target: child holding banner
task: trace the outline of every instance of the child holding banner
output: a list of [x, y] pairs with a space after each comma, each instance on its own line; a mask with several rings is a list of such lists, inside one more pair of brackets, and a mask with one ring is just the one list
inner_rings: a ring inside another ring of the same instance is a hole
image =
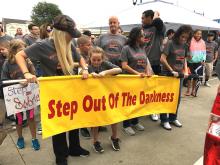
[[[115, 65], [110, 62], [103, 60], [105, 59], [104, 54], [105, 54], [103, 50], [101, 48], [97, 47], [94, 47], [89, 50], [89, 73], [91, 73], [93, 77], [99, 78], [97, 77], [103, 77], [107, 75], [113, 75], [118, 74], [122, 72], [121, 68]], [[120, 149], [119, 142], [119, 138], [117, 138], [117, 124], [113, 124], [111, 125], [112, 131], [112, 135], [110, 138], [112, 146], [115, 151], [119, 151]], [[98, 136], [99, 132], [98, 131], [99, 127], [94, 127], [93, 129], [92, 127], [93, 138], [94, 142], [93, 143], [94, 150], [97, 152], [102, 153], [104, 152], [104, 150], [101, 145], [101, 144], [98, 140]]]
[[[28, 82], [37, 82], [36, 76], [30, 73], [27, 68], [25, 60], [29, 56], [31, 60], [40, 61], [43, 72], [43, 76], [69, 75], [73, 75], [74, 73], [73, 69], [74, 65], [73, 57], [77, 59], [80, 65], [83, 69], [82, 74], [82, 79], [88, 78], [88, 69], [85, 62], [83, 58], [80, 58], [76, 51], [75, 47], [71, 46], [71, 42], [73, 38], [77, 38], [82, 34], [76, 29], [76, 25], [74, 21], [69, 16], [65, 15], [60, 15], [54, 18], [53, 25], [53, 30], [50, 38], [36, 43], [27, 48], [23, 51], [19, 52], [16, 56], [16, 60]], [[79, 129], [69, 131], [69, 145], [68, 147], [66, 136], [66, 132], [55, 135], [52, 138], [53, 148], [56, 159], [56, 165], [67, 165], [67, 159], [68, 155], [73, 156], [88, 156], [90, 152], [84, 149], [80, 146], [79, 135]]]
[[[188, 51], [186, 43], [191, 39], [192, 31], [192, 30], [191, 26], [186, 25], [182, 25], [179, 29], [178, 28], [172, 40], [168, 42], [164, 49], [160, 60], [163, 65], [162, 70], [162, 74], [165, 75], [169, 75], [170, 73], [175, 77], [180, 77], [181, 74], [184, 74], [184, 78], [188, 78], [187, 60], [186, 60], [189, 55], [189, 51]], [[161, 114], [160, 117], [161, 121], [161, 125], [164, 129], [168, 130], [172, 129], [170, 125], [170, 123], [177, 127], [182, 127], [182, 125], [177, 119], [178, 108], [180, 103], [183, 78], [181, 78], [180, 81], [178, 104], [176, 114]]]
[[[15, 60], [15, 56], [17, 53], [25, 48], [25, 44], [23, 41], [19, 40], [13, 40], [10, 42], [9, 51], [8, 60], [5, 61], [3, 66], [1, 76], [1, 80], [8, 80], [23, 79], [24, 77], [19, 67], [16, 63]], [[38, 141], [38, 139], [36, 139], [36, 127], [34, 117], [34, 109], [33, 109], [26, 111], [27, 118], [31, 133], [32, 137], [32, 146], [34, 150], [38, 150], [40, 149], [40, 145]], [[16, 118], [16, 129], [18, 134], [17, 147], [17, 148], [21, 149], [25, 147], [24, 139], [22, 135], [22, 128], [23, 116], [23, 112], [22, 112], [15, 114]], [[28, 69], [32, 74], [36, 74], [35, 73], [33, 65], [30, 60], [26, 59], [27, 62]]]
[[[123, 47], [121, 56], [122, 66], [123, 71], [127, 74], [131, 74], [140, 75], [141, 77], [150, 76], [151, 76], [153, 72], [152, 71], [151, 66], [146, 55], [146, 53], [144, 49], [144, 33], [141, 27], [134, 27], [130, 32], [128, 39], [127, 45]], [[123, 123], [123, 129], [127, 135], [135, 135], [135, 131], [133, 130], [132, 125], [136, 130], [140, 131], [144, 131], [144, 126], [139, 123], [138, 118], [134, 118], [129, 120], [125, 120]]]

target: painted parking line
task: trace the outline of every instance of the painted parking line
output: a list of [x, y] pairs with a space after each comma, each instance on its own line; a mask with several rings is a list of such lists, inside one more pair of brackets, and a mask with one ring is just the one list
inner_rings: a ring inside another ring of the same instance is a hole
[[199, 158], [193, 165], [203, 165], [203, 156]]

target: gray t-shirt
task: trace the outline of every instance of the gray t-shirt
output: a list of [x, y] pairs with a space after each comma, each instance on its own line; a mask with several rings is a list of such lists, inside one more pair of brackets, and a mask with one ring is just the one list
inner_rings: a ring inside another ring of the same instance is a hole
[[96, 40], [95, 45], [101, 47], [105, 52], [107, 59], [112, 63], [118, 66], [121, 66], [120, 58], [121, 52], [123, 47], [127, 41], [127, 38], [124, 36], [120, 34], [113, 34], [107, 33], [109, 34], [104, 34], [102, 35]]
[[158, 30], [156, 26], [150, 26], [143, 28], [144, 34], [145, 40], [144, 38], [145, 44], [145, 49], [146, 53], [151, 65], [159, 65], [160, 63], [161, 51], [162, 41], [164, 37], [163, 23], [161, 23], [161, 27], [162, 26], [160, 30]]
[[[169, 41], [167, 45], [165, 47], [163, 51], [163, 52], [167, 57], [167, 61], [170, 66], [171, 66], [173, 70], [179, 72], [183, 72], [185, 62], [185, 58], [190, 55], [188, 53], [186, 44], [176, 44], [175, 42], [171, 41]], [[164, 71], [168, 71], [168, 69], [163, 64], [162, 70]]]
[[[54, 43], [53, 44], [53, 40], [49, 39], [47, 39], [37, 42], [24, 50], [26, 54], [34, 64], [34, 61], [40, 61], [41, 65], [42, 73], [43, 71], [43, 76], [50, 76], [63, 75], [62, 71], [58, 64], [58, 59]], [[75, 48], [73, 46], [72, 48], [73, 60], [77, 62], [80, 61], [81, 56], [77, 53]]]
[[218, 45], [215, 41], [211, 41], [210, 43], [210, 41], [206, 41], [206, 62], [209, 63], [213, 61], [215, 53], [218, 51]]
[[103, 71], [115, 68], [120, 68], [116, 65], [115, 65], [108, 61], [103, 61], [99, 67], [95, 67], [91, 65], [89, 65], [88, 70], [89, 73], [93, 73], [94, 72], [98, 74], [99, 73]]
[[[147, 58], [146, 53], [144, 49], [144, 48], [137, 47], [136, 49], [133, 48], [128, 45], [127, 45], [123, 47], [121, 57], [121, 61], [123, 62], [127, 62], [130, 67], [135, 70], [141, 73], [143, 73], [144, 72], [147, 65], [147, 60], [148, 62]], [[129, 73], [125, 71], [123, 71], [126, 73]]]
[[29, 34], [30, 35], [26, 35], [23, 37], [23, 41], [27, 44], [25, 45], [29, 46], [35, 43], [39, 38], [34, 38]]
[[6, 34], [4, 36], [0, 36], [0, 42], [9, 41], [10, 41], [14, 38]]

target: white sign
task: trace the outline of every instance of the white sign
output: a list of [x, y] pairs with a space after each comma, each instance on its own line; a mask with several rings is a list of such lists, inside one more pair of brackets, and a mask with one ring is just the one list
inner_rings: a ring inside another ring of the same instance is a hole
[[8, 116], [21, 112], [33, 109], [34, 108], [38, 105], [40, 105], [39, 92], [39, 85], [35, 83], [29, 83], [28, 86], [23, 86], [19, 84], [8, 86], [3, 88], [5, 102], [7, 113]]

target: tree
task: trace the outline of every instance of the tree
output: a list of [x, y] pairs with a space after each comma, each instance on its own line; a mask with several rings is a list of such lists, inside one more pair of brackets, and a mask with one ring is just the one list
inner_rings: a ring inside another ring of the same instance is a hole
[[33, 8], [31, 18], [33, 23], [39, 26], [45, 23], [52, 23], [52, 22], [54, 18], [55, 17], [63, 13], [61, 11], [59, 8], [56, 4], [44, 2], [40, 2], [35, 6]]

